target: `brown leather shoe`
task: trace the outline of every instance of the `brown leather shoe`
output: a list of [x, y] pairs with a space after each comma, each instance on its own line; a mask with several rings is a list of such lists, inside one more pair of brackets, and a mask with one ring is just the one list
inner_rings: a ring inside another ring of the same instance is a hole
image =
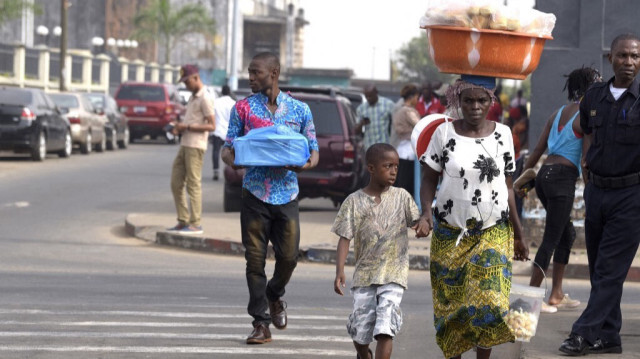
[[253, 330], [249, 337], [247, 338], [246, 343], [249, 344], [263, 344], [271, 341], [271, 334], [269, 329], [267, 325], [262, 323], [258, 323], [260, 324], [255, 325]]
[[279, 299], [273, 302], [272, 301], [268, 301], [271, 319], [273, 324], [277, 329], [282, 330], [286, 328], [287, 324], [287, 314], [285, 310], [287, 306], [286, 302], [283, 301]]

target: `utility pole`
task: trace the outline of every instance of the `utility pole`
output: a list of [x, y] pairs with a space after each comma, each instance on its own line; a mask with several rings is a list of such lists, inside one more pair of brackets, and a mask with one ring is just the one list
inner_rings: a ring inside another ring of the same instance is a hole
[[67, 70], [65, 64], [66, 55], [67, 49], [67, 32], [68, 26], [67, 22], [68, 18], [67, 16], [68, 4], [69, 6], [68, 0], [61, 0], [61, 28], [60, 51], [60, 61], [59, 59], [60, 67], [59, 88], [60, 92], [66, 91], [66, 76]]
[[239, 7], [238, 0], [233, 0], [232, 21], [232, 39], [231, 46], [230, 67], [230, 71], [228, 83], [229, 86], [232, 91], [236, 91], [238, 87], [238, 29]]

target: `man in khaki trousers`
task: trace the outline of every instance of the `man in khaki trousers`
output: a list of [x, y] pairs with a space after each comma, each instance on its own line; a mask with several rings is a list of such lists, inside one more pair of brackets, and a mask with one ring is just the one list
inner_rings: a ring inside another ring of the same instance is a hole
[[[202, 203], [201, 179], [204, 154], [207, 148], [208, 138], [208, 132], [215, 130], [215, 120], [213, 100], [208, 94], [199, 76], [197, 65], [183, 65], [180, 71], [181, 78], [178, 82], [184, 82], [187, 89], [191, 91], [192, 95], [187, 105], [184, 121], [174, 124], [173, 135], [182, 134], [179, 151], [173, 163], [171, 179], [171, 186], [177, 213], [178, 223], [167, 231], [185, 234], [203, 234], [201, 223]], [[189, 199], [191, 211], [189, 209], [185, 192], [185, 186]]]

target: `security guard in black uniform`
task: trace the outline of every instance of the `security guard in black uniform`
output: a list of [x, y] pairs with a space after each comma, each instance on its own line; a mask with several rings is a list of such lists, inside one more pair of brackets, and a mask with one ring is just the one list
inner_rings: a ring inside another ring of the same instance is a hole
[[585, 135], [583, 143], [583, 169], [587, 179], [584, 195], [586, 206], [585, 231], [591, 283], [591, 291], [587, 306], [572, 328], [570, 336], [562, 344], [559, 350], [572, 356], [601, 353], [622, 353], [621, 339], [619, 334], [622, 323], [620, 304], [625, 278], [637, 251], [640, 240], [640, 85], [635, 78], [640, 68], [640, 40], [636, 35], [627, 34], [616, 37], [612, 43], [609, 58], [615, 76], [606, 83], [596, 83], [586, 93], [580, 105], [580, 123]]

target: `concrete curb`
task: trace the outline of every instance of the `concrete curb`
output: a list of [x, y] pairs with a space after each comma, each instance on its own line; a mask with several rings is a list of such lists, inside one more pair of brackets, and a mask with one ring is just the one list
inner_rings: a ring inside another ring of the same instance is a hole
[[[189, 236], [166, 232], [165, 228], [159, 226], [143, 225], [135, 225], [137, 214], [129, 214], [125, 220], [125, 227], [126, 233], [133, 237], [162, 245], [225, 255], [244, 255], [245, 250], [242, 243], [229, 239], [223, 239], [199, 236]], [[336, 250], [334, 246], [327, 244], [325, 245], [315, 245], [311, 247], [300, 248], [298, 260], [317, 263], [336, 264]], [[582, 279], [589, 279], [589, 269], [587, 264], [570, 264], [565, 269], [565, 278]], [[416, 255], [410, 254], [410, 270], [429, 270], [430, 260], [429, 255]], [[512, 271], [514, 275], [528, 276], [531, 272], [531, 263], [514, 261]], [[631, 267], [627, 276], [626, 281], [640, 282], [640, 267]], [[353, 252], [349, 251], [346, 265], [354, 265], [355, 260]], [[268, 257], [273, 259], [273, 249], [269, 245], [268, 252]], [[547, 272], [551, 273], [552, 264]], [[548, 283], [549, 290], [552, 284]]]

